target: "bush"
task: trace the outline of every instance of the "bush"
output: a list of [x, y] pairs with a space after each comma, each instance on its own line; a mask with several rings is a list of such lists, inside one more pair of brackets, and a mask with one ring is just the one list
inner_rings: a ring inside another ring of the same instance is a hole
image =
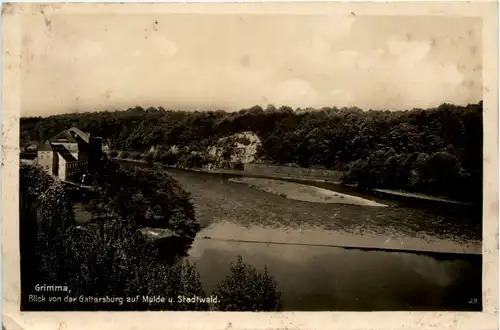
[[130, 153], [126, 151], [125, 151], [121, 153], [120, 158], [125, 159], [127, 159], [130, 155]]
[[38, 167], [26, 165], [20, 165], [20, 188], [19, 192], [20, 202], [20, 242], [21, 264], [21, 289], [24, 293], [21, 300], [22, 307], [30, 303], [26, 300], [27, 295], [37, 293], [32, 291], [35, 283], [57, 283], [62, 274], [59, 265], [65, 261], [56, 252], [62, 248], [61, 243], [67, 229], [74, 224], [74, 217], [68, 194], [61, 183], [55, 180], [48, 174]]
[[[99, 187], [97, 197], [98, 202], [93, 205], [104, 205], [100, 213], [110, 214], [117, 213], [127, 223], [131, 223], [139, 227], [148, 227], [168, 228], [180, 235], [195, 236], [199, 229], [199, 225], [195, 218], [194, 208], [190, 200], [190, 195], [182, 188], [178, 182], [165, 172], [142, 168], [134, 168], [133, 170], [119, 169], [114, 172], [106, 173], [96, 178], [94, 185]], [[88, 210], [97, 214], [98, 210]]]
[[454, 195], [455, 192], [461, 188], [459, 184], [464, 176], [463, 170], [457, 158], [446, 152], [438, 152], [432, 154], [426, 159], [424, 164], [422, 164], [425, 176], [421, 179], [425, 180], [425, 188], [426, 192], [437, 195]]
[[179, 295], [189, 298], [196, 296], [203, 298], [206, 296], [202, 286], [199, 275], [194, 264], [192, 264], [187, 261], [180, 260], [173, 265], [165, 268], [164, 263], [159, 266], [160, 270], [157, 274], [157, 278], [152, 281], [158, 285], [158, 294], [163, 296], [174, 297], [174, 304], [168, 303], [164, 306], [155, 306], [155, 309], [160, 309], [192, 311], [204, 311], [209, 310], [208, 304], [203, 302], [194, 303], [180, 302], [176, 301]]
[[185, 166], [189, 167], [190, 168], [201, 168], [204, 164], [205, 162], [203, 158], [199, 153], [195, 152], [186, 156], [185, 161]]
[[263, 272], [259, 272], [253, 267], [247, 264], [243, 263], [242, 257], [238, 256], [236, 264], [230, 264], [230, 275], [221, 282], [215, 292], [219, 300], [218, 308], [222, 311], [276, 311], [280, 310], [280, 293], [276, 291], [276, 284], [274, 280], [268, 273], [266, 267]]
[[[39, 282], [69, 285], [74, 295], [95, 296], [133, 297], [142, 295], [173, 297], [173, 302], [167, 301], [163, 304], [141, 302], [117, 304], [59, 304], [59, 309], [96, 310], [175, 310], [180, 311], [193, 310], [206, 311], [211, 307], [226, 311], [279, 311], [279, 298], [273, 278], [269, 276], [266, 269], [259, 273], [254, 267], [244, 264], [240, 255], [236, 264], [231, 264], [231, 274], [221, 283], [216, 291], [220, 304], [211, 306], [206, 303], [196, 303], [178, 302], [176, 297], [206, 296], [195, 265], [175, 257], [172, 262], [163, 262], [157, 247], [138, 230], [136, 219], [159, 221], [164, 221], [167, 227], [179, 233], [194, 236], [197, 231], [193, 208], [189, 201], [189, 195], [167, 174], [147, 169], [136, 169], [132, 171], [121, 169], [104, 173], [96, 178], [95, 184], [99, 183], [93, 208], [102, 210], [97, 226], [75, 226], [71, 204], [62, 184], [37, 167], [20, 165], [21, 252], [22, 306], [29, 309], [33, 307], [26, 298], [33, 293], [34, 282]], [[38, 308], [50, 308], [50, 304], [44, 305], [37, 304]]]
[[172, 166], [177, 164], [179, 157], [180, 156], [176, 153], [168, 151], [169, 152], [167, 152], [160, 154], [160, 159], [163, 164]]
[[350, 163], [348, 171], [343, 177], [343, 182], [347, 184], [357, 184], [361, 188], [367, 189], [378, 188], [402, 188], [406, 186], [409, 174], [404, 172], [409, 172], [404, 166], [408, 155], [397, 155], [392, 148], [387, 150], [378, 150], [374, 152], [366, 159], [359, 159]]
[[135, 154], [133, 157], [134, 160], [141, 160], [143, 158], [141, 154]]
[[[38, 282], [69, 285], [74, 295], [134, 297], [138, 295], [157, 295], [173, 297], [180, 295], [188, 297], [204, 295], [199, 276], [194, 265], [181, 261], [170, 263], [160, 262], [158, 251], [152, 241], [141, 233], [132, 218], [148, 218], [147, 212], [155, 208], [164, 213], [163, 218], [174, 231], [195, 235], [197, 230], [193, 210], [187, 195], [171, 177], [147, 170], [127, 171], [120, 169], [102, 175], [95, 180], [119, 180], [98, 187], [95, 208], [103, 211], [97, 226], [75, 226], [72, 208], [63, 186], [37, 167], [21, 165], [20, 170], [21, 250], [22, 306], [26, 308], [33, 307], [26, 298], [33, 293], [34, 281]], [[163, 305], [142, 303], [117, 305], [95, 304], [76, 304], [58, 305], [61, 309], [120, 310], [162, 309], [175, 310], [208, 310], [208, 304], [195, 304], [179, 303], [175, 300], [172, 304], [168, 302]], [[136, 209], [143, 204], [147, 204], [129, 217], [129, 211]], [[114, 188], [123, 192], [112, 196], [108, 195]], [[50, 303], [42, 307], [39, 303], [36, 308], [50, 308]]]
[[[181, 295], [189, 297], [196, 295], [203, 296], [204, 294], [195, 266], [179, 260], [170, 265], [160, 261], [158, 252], [154, 245], [138, 231], [129, 226], [123, 226], [119, 218], [107, 218], [100, 228], [91, 226], [70, 228], [63, 237], [63, 245], [55, 251], [56, 258], [52, 259], [60, 275], [46, 280], [55, 283], [64, 283], [70, 286], [75, 295], [96, 296], [109, 296], [134, 297], [138, 295], [156, 295], [174, 297]], [[162, 304], [137, 302], [133, 304], [127, 304], [111, 306], [96, 304], [89, 308], [94, 309], [112, 309], [125, 310], [130, 309], [139, 310], [143, 309], [154, 310], [164, 309], [171, 310], [207, 310], [208, 306], [204, 304], [195, 305], [179, 303], [175, 300], [171, 303]]]

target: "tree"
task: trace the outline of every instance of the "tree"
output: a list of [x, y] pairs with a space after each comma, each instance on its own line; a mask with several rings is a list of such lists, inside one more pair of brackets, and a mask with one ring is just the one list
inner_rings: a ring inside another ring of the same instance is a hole
[[154, 306], [154, 309], [159, 310], [164, 309], [180, 311], [205, 311], [211, 309], [207, 302], [189, 302], [182, 298], [187, 298], [191, 299], [197, 296], [201, 298], [206, 298], [205, 292], [202, 287], [201, 281], [195, 265], [183, 260], [179, 260], [171, 266], [159, 265], [159, 271], [153, 275], [153, 284], [150, 288], [150, 294], [157, 294], [170, 297], [173, 299], [164, 306]]
[[428, 177], [427, 178], [430, 192], [437, 194], [449, 195], [454, 193], [453, 192], [460, 188], [457, 184], [463, 176], [463, 171], [457, 158], [446, 152], [438, 152], [432, 154], [427, 160], [426, 164]]
[[27, 298], [29, 294], [33, 294], [35, 284], [45, 281], [49, 283], [56, 283], [60, 275], [58, 264], [63, 261], [56, 252], [61, 246], [61, 242], [68, 227], [74, 224], [73, 212], [66, 193], [61, 183], [57, 182], [39, 167], [21, 164], [20, 169], [19, 193], [20, 199], [20, 242], [21, 264], [21, 289], [23, 293], [21, 300], [23, 307], [29, 304]]
[[53, 182], [48, 189], [40, 194], [36, 203], [36, 216], [38, 224], [36, 246], [37, 244], [37, 255], [39, 259], [39, 266], [42, 273], [40, 280], [59, 282], [59, 265], [64, 262], [64, 257], [57, 252], [63, 248], [63, 242], [66, 232], [74, 223], [74, 215], [72, 207], [68, 197], [61, 183], [59, 182]]
[[159, 157], [161, 162], [166, 165], [175, 165], [177, 162], [179, 158], [178, 153], [170, 152], [172, 151], [168, 151], [166, 152], [162, 152]]
[[[184, 262], [174, 256], [174, 263], [168, 264], [160, 258], [157, 247], [152, 240], [143, 235], [136, 224], [123, 216], [128, 209], [117, 207], [119, 202], [109, 195], [99, 193], [107, 190], [98, 191], [99, 204], [95, 203], [95, 208], [100, 210], [101, 225], [75, 226], [73, 212], [67, 193], [62, 185], [38, 167], [20, 165], [21, 237], [22, 303], [25, 308], [29, 302], [25, 299], [32, 293], [35, 283], [67, 284], [72, 290], [72, 295], [95, 296], [130, 297], [156, 294], [163, 296], [205, 296], [195, 266]], [[135, 197], [139, 194], [148, 192], [144, 187], [151, 186], [167, 193], [159, 199], [165, 201], [172, 206], [170, 220], [175, 223], [177, 231], [195, 235], [196, 230], [189, 232], [185, 228], [193, 230], [194, 226], [181, 221], [194, 221], [194, 213], [187, 197], [171, 177], [146, 171], [128, 172], [121, 169], [111, 173], [119, 173], [114, 179], [129, 179], [121, 182], [121, 186], [131, 194], [118, 197], [132, 196], [131, 200], [122, 199], [120, 204], [150, 203], [154, 196], [148, 196], [142, 200]], [[174, 301], [162, 305], [138, 302], [133, 304], [125, 303], [121, 305], [92, 303], [59, 305], [58, 308], [93, 310], [139, 310], [144, 309], [207, 310], [209, 305], [202, 303], [196, 305]], [[161, 182], [155, 182], [153, 178], [162, 178]], [[42, 308], [51, 308], [50, 304]], [[129, 182], [131, 187], [123, 184]], [[140, 212], [134, 216], [141, 217]]]
[[[196, 220], [193, 206], [190, 200], [190, 196], [167, 172], [144, 168], [136, 168], [129, 170], [122, 169], [96, 176], [93, 185], [97, 193], [95, 200], [91, 205], [103, 205], [99, 214], [105, 213], [107, 217], [114, 213], [118, 214], [124, 224], [140, 227], [146, 226], [171, 229], [178, 234], [193, 237], [198, 231], [200, 227]], [[96, 212], [95, 208], [88, 211]]]
[[[293, 110], [285, 105], [277, 108], [271, 105], [265, 110], [258, 106], [231, 113], [222, 111], [206, 112], [175, 111], [152, 108], [145, 110], [139, 107], [117, 112], [84, 113], [53, 116], [45, 118], [21, 118], [20, 146], [26, 146], [30, 143], [41, 143], [68, 127], [75, 126], [101, 137], [116, 149], [142, 153], [147, 150], [172, 150], [175, 146], [181, 154], [156, 155], [154, 159], [168, 165], [191, 166], [196, 165], [188, 155], [193, 151], [203, 154], [208, 147], [217, 145], [219, 140], [244, 131], [253, 131], [262, 142], [256, 153], [257, 160], [281, 164], [293, 163], [305, 167], [320, 165], [326, 168], [347, 170], [349, 165], [358, 160], [367, 161], [365, 185], [369, 187], [389, 187], [431, 193], [435, 193], [421, 176], [419, 184], [397, 183], [397, 178], [391, 174], [399, 160], [394, 159], [383, 164], [369, 160], [374, 152], [392, 150], [403, 158], [416, 153], [432, 154], [445, 151], [459, 161], [462, 173], [454, 178], [449, 178], [451, 184], [462, 186], [460, 196], [456, 196], [456, 190], [443, 193], [478, 202], [482, 193], [482, 120], [483, 104], [479, 103], [465, 106], [444, 104], [436, 108], [399, 111], [363, 111], [355, 107], [338, 109], [334, 108], [313, 109], [307, 108], [305, 112]], [[233, 153], [230, 146], [223, 156], [224, 160], [216, 165], [230, 167]]]
[[255, 268], [247, 264], [243, 263], [242, 257], [238, 256], [236, 264], [230, 263], [230, 275], [220, 283], [215, 292], [219, 300], [218, 308], [222, 311], [278, 311], [280, 308], [280, 298], [281, 294], [276, 290], [276, 284], [274, 280], [268, 273], [267, 268], [262, 272], [258, 272]]
[[185, 161], [185, 166], [189, 168], [198, 168], [202, 167], [205, 162], [202, 156], [197, 152], [193, 152], [186, 156]]
[[429, 157], [429, 155], [425, 153], [419, 153], [416, 158], [413, 164], [410, 174], [410, 180], [409, 187], [414, 190], [418, 190], [423, 191], [427, 189], [427, 184], [430, 175], [429, 170], [427, 166], [427, 162]]

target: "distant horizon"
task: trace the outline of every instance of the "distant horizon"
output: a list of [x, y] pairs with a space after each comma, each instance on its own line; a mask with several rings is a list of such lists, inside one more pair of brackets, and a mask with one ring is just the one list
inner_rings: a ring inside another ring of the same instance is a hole
[[277, 106], [270, 104], [263, 106], [258, 104], [232, 111], [225, 109], [199, 109], [187, 110], [179, 108], [175, 109], [162, 106], [145, 106], [137, 105], [119, 109], [111, 109], [97, 110], [81, 111], [67, 112], [52, 114], [48, 114], [44, 116], [38, 115], [31, 115], [25, 116], [21, 115], [20, 118], [46, 118], [56, 116], [72, 115], [109, 112], [111, 113], [116, 112], [123, 112], [139, 108], [146, 110], [153, 108], [157, 110], [163, 109], [165, 111], [194, 112], [216, 112], [221, 111], [229, 114], [232, 113], [237, 113], [243, 110], [249, 110], [256, 107], [260, 107], [265, 111], [270, 106], [274, 106], [274, 108], [278, 110], [283, 107], [290, 108], [295, 112], [302, 110], [320, 111], [325, 108], [342, 110], [343, 109], [358, 109], [365, 112], [372, 111], [383, 112], [387, 111], [394, 112], [410, 111], [415, 110], [430, 110], [435, 109], [442, 105], [450, 105], [458, 107], [465, 107], [469, 105], [476, 105], [484, 101], [481, 99], [476, 102], [470, 102], [466, 104], [459, 104], [444, 102], [432, 107], [421, 108], [417, 107], [405, 109], [375, 109], [371, 108], [365, 109], [355, 105], [339, 107], [337, 106], [309, 107], [299, 107], [295, 108], [290, 106], [284, 105]]

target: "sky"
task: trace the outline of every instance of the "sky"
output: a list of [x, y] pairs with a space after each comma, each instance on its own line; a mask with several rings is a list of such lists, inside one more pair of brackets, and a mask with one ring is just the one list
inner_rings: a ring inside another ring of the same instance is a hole
[[48, 19], [41, 14], [25, 15], [22, 25], [22, 69], [21, 90], [22, 116], [44, 116], [62, 113], [125, 109], [136, 106], [191, 110], [222, 110], [233, 111], [258, 105], [265, 107], [269, 104], [306, 108], [356, 106], [363, 109], [387, 109], [391, 110], [434, 107], [443, 103], [466, 104], [480, 102], [482, 93], [482, 67], [481, 20], [477, 18], [434, 16], [388, 16], [255, 14], [251, 15], [211, 14], [134, 14], [122, 15], [74, 14], [54, 15]]

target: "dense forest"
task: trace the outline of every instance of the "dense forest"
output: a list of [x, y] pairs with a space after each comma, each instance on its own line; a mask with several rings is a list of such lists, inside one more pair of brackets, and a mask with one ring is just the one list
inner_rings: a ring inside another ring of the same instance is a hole
[[[165, 163], [174, 164], [182, 160], [194, 166], [201, 166], [206, 158], [207, 147], [214, 145], [219, 139], [236, 133], [252, 131], [260, 138], [261, 144], [257, 154], [258, 160], [270, 163], [307, 167], [318, 167], [347, 171], [343, 182], [357, 185], [362, 188], [384, 188], [418, 192], [476, 202], [482, 200], [482, 117], [483, 107], [481, 103], [462, 106], [444, 104], [436, 108], [398, 111], [366, 111], [356, 108], [293, 109], [285, 107], [268, 106], [265, 110], [258, 106], [231, 113], [221, 111], [195, 112], [166, 110], [162, 108], [133, 108], [125, 111], [70, 114], [46, 117], [21, 118], [21, 147], [39, 143], [63, 130], [73, 126], [102, 137], [111, 150], [116, 150], [146, 154], [155, 149], [148, 157]], [[175, 156], [171, 151], [172, 145], [180, 148]], [[198, 159], [192, 159], [195, 151]]]
[[[197, 296], [204, 298], [211, 295], [204, 291], [195, 265], [188, 262], [174, 251], [167, 251], [170, 255], [168, 260], [153, 240], [140, 232], [140, 228], [150, 224], [153, 218], [157, 226], [173, 230], [179, 235], [185, 234], [195, 236], [198, 229], [189, 195], [169, 175], [146, 169], [131, 171], [107, 167], [103, 176], [110, 180], [108, 186], [98, 186], [102, 178], [93, 183], [97, 188], [88, 201], [96, 222], [81, 226], [75, 222], [70, 193], [63, 185], [41, 169], [30, 165], [20, 165], [20, 235], [21, 257], [21, 310], [210, 310], [233, 311], [275, 311], [280, 309], [280, 293], [276, 291], [276, 284], [265, 268], [262, 272], [243, 262], [240, 256], [231, 266], [229, 274], [211, 294], [217, 297], [218, 302], [202, 302], [194, 303], [178, 300], [178, 295], [189, 299]], [[42, 284], [67, 286], [71, 292], [46, 292], [46, 296], [72, 296], [76, 301], [46, 302], [32, 302], [28, 295], [42, 295], [35, 287]], [[120, 303], [100, 303], [79, 301], [81, 297], [106, 297], [124, 300]], [[173, 298], [159, 303], [125, 300], [143, 296]], [[121, 203], [109, 194], [113, 181], [127, 179], [119, 183]], [[161, 187], [162, 193], [156, 192]]]

